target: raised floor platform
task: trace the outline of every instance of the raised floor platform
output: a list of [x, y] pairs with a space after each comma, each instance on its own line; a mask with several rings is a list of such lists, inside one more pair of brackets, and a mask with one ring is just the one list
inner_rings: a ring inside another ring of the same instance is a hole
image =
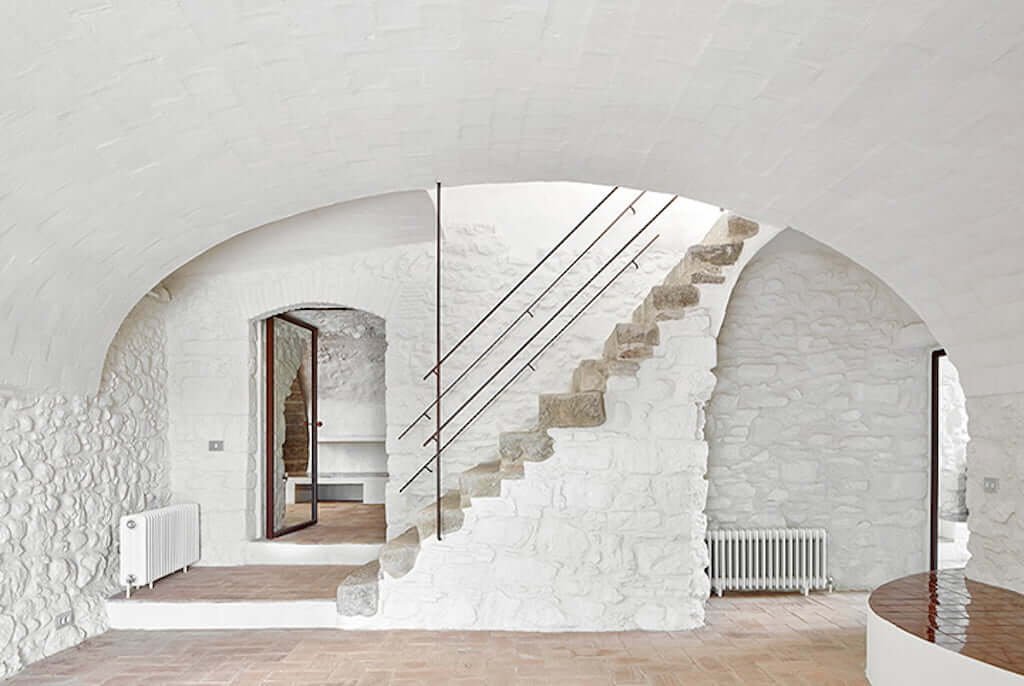
[[996, 686], [1024, 684], [1024, 596], [1015, 592], [966, 579], [960, 569], [908, 576], [885, 584], [870, 594], [867, 622], [867, 674], [872, 686], [941, 686], [947, 685]]
[[188, 573], [179, 572], [157, 581], [152, 589], [143, 587], [133, 592], [130, 600], [120, 593], [107, 600], [106, 607], [111, 629], [333, 628], [337, 626], [336, 591], [338, 584], [357, 567], [336, 565], [248, 565], [228, 567], [193, 567]]

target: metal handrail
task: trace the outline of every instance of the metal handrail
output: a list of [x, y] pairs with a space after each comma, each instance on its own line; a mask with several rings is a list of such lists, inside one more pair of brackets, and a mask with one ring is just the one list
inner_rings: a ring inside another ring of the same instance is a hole
[[467, 422], [446, 441], [435, 452], [399, 490], [400, 494], [425, 471], [430, 471], [429, 467], [449, 446], [453, 442], [528, 369], [534, 370], [533, 364], [587, 309], [598, 298], [631, 266], [637, 267], [636, 260], [660, 237], [659, 233], [651, 239], [601, 288], [513, 375], [471, 416]]
[[403, 439], [422, 419], [427, 418], [440, 399], [444, 397], [470, 373], [486, 356], [492, 352], [509, 333], [524, 319], [528, 316], [533, 317], [532, 311], [537, 305], [557, 284], [561, 279], [579, 263], [600, 240], [610, 231], [627, 212], [631, 211], [635, 212], [634, 205], [645, 195], [646, 191], [641, 191], [626, 208], [621, 211], [571, 262], [567, 267], [563, 269], [539, 295], [491, 342], [485, 350], [481, 353], [437, 396], [398, 436], [398, 440]]
[[430, 375], [435, 373], [438, 367], [442, 364], [464, 343], [529, 279], [607, 200], [619, 187], [615, 186], [552, 248], [548, 252], [537, 264], [533, 267], [457, 342], [452, 346], [422, 378], [426, 380]]
[[661, 215], [679, 196], [674, 195], [656, 214], [624, 243], [609, 260], [604, 263], [579, 289], [560, 306], [557, 311], [534, 332], [519, 348], [450, 415], [439, 426], [421, 445], [425, 446], [436, 438], [437, 434], [446, 427], [457, 416], [503, 371], [518, 357], [520, 353], [534, 341], [546, 327], [550, 324], [609, 266], [649, 227], [658, 219]]

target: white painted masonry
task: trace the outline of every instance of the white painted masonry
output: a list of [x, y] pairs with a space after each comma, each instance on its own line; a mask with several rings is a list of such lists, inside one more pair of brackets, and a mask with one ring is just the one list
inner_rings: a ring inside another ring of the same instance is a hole
[[377, 315], [359, 310], [341, 311], [305, 311], [299, 314], [300, 318], [318, 327], [317, 375], [318, 379], [318, 419], [324, 423], [320, 431], [321, 437], [353, 437], [384, 436], [386, 431], [385, 392], [385, 374], [386, 332], [384, 320]]
[[[106, 349], [128, 311], [160, 279], [208, 248], [251, 228], [314, 208], [399, 189], [426, 188], [438, 177], [450, 184], [566, 178], [680, 192], [773, 224], [800, 228], [872, 270], [918, 312], [958, 363], [967, 395], [976, 408], [1024, 405], [1021, 233], [1014, 228], [1024, 208], [1017, 173], [1024, 146], [1021, 134], [1024, 4], [986, 0], [952, 0], [942, 3], [818, 3], [793, 0], [759, 3], [724, 0], [516, 3], [410, 1], [383, 5], [283, 3], [258, 8], [212, 3], [100, 4], [86, 11], [71, 2], [36, 3], [1, 24], [0, 90], [7, 104], [0, 122], [0, 315], [0, 385], [87, 395], [97, 390]], [[1022, 584], [1018, 551], [1024, 546], [1022, 491], [976, 496], [978, 517], [997, 512], [999, 534], [1014, 538], [980, 548], [969, 573], [986, 582]], [[994, 472], [1020, 472], [1019, 458], [1011, 451], [982, 460]], [[1019, 442], [1018, 425], [989, 422], [992, 441], [1005, 445]]]
[[[967, 574], [971, 578], [1002, 585], [1024, 594], [1024, 471], [1024, 454], [1021, 450], [1021, 438], [1024, 434], [1024, 394], [1004, 394], [981, 397], [968, 397], [967, 404], [971, 439], [968, 445], [967, 462], [970, 470], [967, 485], [968, 526], [970, 531], [968, 549], [972, 556], [967, 566]], [[983, 493], [983, 480], [986, 476], [999, 479], [999, 492], [994, 494]]]
[[[644, 360], [636, 376], [611, 377], [605, 397], [607, 422], [593, 429], [551, 429], [555, 454], [544, 462], [525, 464], [525, 479], [503, 482], [501, 497], [473, 499], [461, 529], [445, 536], [444, 541], [426, 540], [411, 572], [400, 579], [382, 576], [380, 615], [369, 618], [341, 617], [341, 626], [518, 630], [681, 630], [702, 625], [709, 584], [706, 574], [705, 515], [707, 444], [703, 441], [704, 405], [714, 385], [715, 342], [707, 309], [695, 308], [684, 320], [660, 322], [661, 340], [652, 359]], [[704, 290], [725, 290], [728, 286], [711, 286]]]
[[[167, 323], [171, 422], [172, 487], [177, 497], [198, 500], [203, 507], [204, 563], [239, 563], [245, 561], [246, 540], [261, 536], [260, 443], [255, 416], [259, 392], [253, 323], [267, 314], [310, 304], [333, 304], [368, 311], [387, 321], [386, 380], [388, 472], [387, 513], [391, 536], [406, 530], [412, 514], [434, 497], [430, 479], [421, 479], [402, 496], [397, 489], [431, 454], [419, 445], [429, 432], [425, 421], [400, 443], [395, 437], [430, 401], [433, 386], [421, 378], [433, 361], [433, 245], [429, 242], [401, 244], [408, 237], [430, 238], [435, 209], [423, 192], [373, 198], [255, 230], [211, 251], [164, 282], [172, 294]], [[610, 189], [576, 184], [521, 184], [513, 187], [453, 189], [445, 195], [445, 336], [450, 342], [457, 339]], [[494, 457], [499, 431], [529, 428], [536, 421], [537, 393], [567, 391], [572, 367], [583, 358], [600, 356], [604, 340], [617, 321], [626, 321], [646, 291], [680, 260], [686, 246], [700, 241], [719, 214], [718, 209], [679, 199], [651, 230], [664, 233], [664, 249], [659, 242], [544, 355], [536, 373], [520, 380], [445, 454], [446, 483], [454, 485], [458, 472]], [[452, 409], [488, 374], [669, 199], [651, 193], [605, 239], [537, 308], [533, 322], [521, 324], [446, 400]], [[622, 188], [498, 316], [482, 328], [478, 338], [452, 358], [448, 379], [474, 358], [587, 243], [638, 194]], [[496, 204], [502, 211], [473, 216], [491, 194], [517, 201]], [[212, 459], [205, 449], [208, 439], [224, 438], [227, 449]], [[354, 227], [366, 239], [351, 244], [341, 240]], [[535, 340], [534, 350], [556, 329], [553, 325]], [[563, 313], [559, 323], [576, 310], [582, 299]], [[587, 293], [612, 274], [608, 269]]]
[[[383, 319], [371, 313], [359, 310], [305, 310], [294, 314], [318, 328], [317, 370], [318, 382], [318, 462], [320, 472], [387, 473], [385, 375], [386, 327]], [[304, 376], [308, 376], [309, 362], [303, 364]], [[310, 384], [305, 384], [308, 404]]]
[[[245, 540], [263, 537], [262, 442], [258, 420], [262, 397], [261, 363], [256, 344], [260, 318], [304, 305], [344, 305], [398, 320], [390, 329], [391, 343], [387, 355], [408, 365], [418, 341], [426, 338], [426, 331], [402, 325], [396, 313], [416, 304], [426, 288], [430, 268], [423, 249], [402, 248], [403, 243], [429, 237], [433, 209], [426, 192], [391, 194], [312, 213], [238, 237], [187, 265], [165, 282], [173, 298], [167, 308], [169, 436], [172, 490], [177, 497], [201, 503], [204, 564], [239, 564], [247, 561]], [[207, 440], [224, 439], [225, 452], [208, 453]], [[346, 240], [338, 239], [341, 226]]]
[[718, 383], [709, 406], [707, 437], [710, 444], [708, 514], [710, 524], [722, 527], [823, 527], [830, 533], [830, 571], [839, 589], [868, 589], [895, 577], [928, 568], [928, 515], [930, 351], [937, 346], [915, 313], [883, 283], [847, 258], [793, 230], [783, 232], [748, 265], [737, 283], [719, 338]]
[[[167, 504], [165, 371], [162, 305], [146, 297], [125, 320], [108, 353], [99, 393], [90, 396], [42, 395], [8, 395], [0, 397], [0, 679], [26, 664], [71, 646], [106, 629], [105, 598], [118, 590], [117, 524], [121, 515]], [[75, 617], [70, 626], [56, 628], [55, 616], [71, 610]]]
[[959, 380], [958, 371], [947, 354], [939, 359], [939, 404], [940, 438], [939, 442], [940, 480], [939, 514], [942, 519], [954, 522], [966, 522], [966, 493], [967, 448], [970, 438], [968, 430], [968, 419], [965, 396]]

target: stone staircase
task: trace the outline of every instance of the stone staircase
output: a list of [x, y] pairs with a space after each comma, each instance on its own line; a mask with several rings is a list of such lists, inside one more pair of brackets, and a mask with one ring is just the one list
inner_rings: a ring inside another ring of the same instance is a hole
[[[759, 224], [738, 216], [726, 216], [713, 227], [702, 243], [690, 247], [685, 256], [670, 272], [661, 284], [654, 286], [633, 313], [632, 321], [617, 324], [606, 341], [601, 359], [583, 359], [573, 373], [570, 393], [540, 394], [537, 426], [531, 430], [500, 433], [498, 440], [498, 459], [477, 465], [459, 474], [459, 488], [448, 492], [441, 499], [441, 521], [442, 535], [458, 531], [463, 525], [466, 510], [478, 498], [501, 497], [503, 480], [523, 480], [525, 462], [543, 462], [554, 454], [554, 443], [549, 429], [600, 427], [606, 421], [605, 394], [610, 377], [635, 375], [645, 359], [651, 358], [660, 341], [659, 321], [683, 319], [687, 311], [701, 302], [701, 285], [718, 285], [726, 282], [725, 269], [739, 261], [745, 242], [759, 233]], [[416, 514], [415, 525], [385, 544], [378, 559], [360, 567], [341, 582], [337, 592], [337, 612], [344, 617], [373, 617], [378, 611], [382, 574], [397, 580], [413, 570], [422, 548], [435, 538], [437, 522], [435, 502]]]

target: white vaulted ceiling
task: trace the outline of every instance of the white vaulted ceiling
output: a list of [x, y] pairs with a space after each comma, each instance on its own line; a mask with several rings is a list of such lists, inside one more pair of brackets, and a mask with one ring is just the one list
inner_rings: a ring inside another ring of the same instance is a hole
[[1024, 329], [1019, 159], [1024, 148], [1024, 3], [1001, 0], [518, 0], [383, 0], [377, 1], [55, 0], [4, 3], [0, 19], [0, 385], [94, 390], [107, 345], [129, 308], [165, 275], [211, 246], [248, 229], [309, 209], [372, 194], [433, 185], [520, 180], [574, 180], [673, 191], [780, 225], [791, 225], [846, 253], [881, 276], [918, 310], [964, 368], [964, 382], [974, 393], [1024, 389]]

